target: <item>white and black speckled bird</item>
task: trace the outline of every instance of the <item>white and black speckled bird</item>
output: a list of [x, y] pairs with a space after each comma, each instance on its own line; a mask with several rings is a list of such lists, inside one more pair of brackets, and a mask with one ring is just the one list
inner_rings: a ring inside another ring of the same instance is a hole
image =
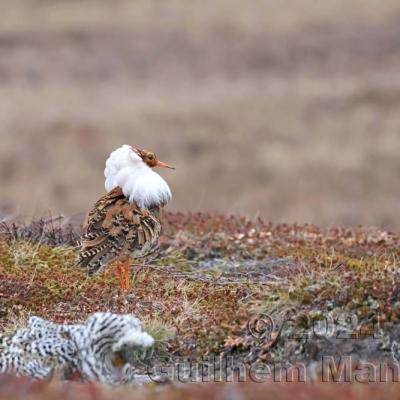
[[92, 275], [102, 271], [106, 266], [116, 260], [122, 289], [129, 289], [129, 268], [130, 258], [140, 258], [149, 255], [157, 248], [161, 230], [161, 215], [162, 209], [172, 198], [171, 191], [165, 180], [152, 169], [155, 167], [174, 168], [158, 160], [153, 152], [131, 147], [127, 145], [123, 146], [112, 152], [106, 162], [105, 175], [105, 187], [108, 193], [98, 200], [88, 215], [84, 225], [84, 233], [81, 239], [81, 245], [78, 264], [86, 269], [88, 274]]
[[135, 375], [128, 360], [130, 351], [134, 351], [138, 348], [147, 348], [153, 345], [154, 341], [153, 337], [143, 331], [139, 320], [133, 316], [99, 312], [89, 317], [84, 324], [69, 325], [50, 322], [37, 317], [31, 317], [27, 328], [19, 329], [11, 336], [0, 336], [0, 373], [12, 373], [31, 377], [37, 379], [50, 379], [55, 375], [67, 380], [72, 380], [78, 377], [84, 382], [97, 381], [109, 385], [115, 385], [129, 383], [135, 383]]

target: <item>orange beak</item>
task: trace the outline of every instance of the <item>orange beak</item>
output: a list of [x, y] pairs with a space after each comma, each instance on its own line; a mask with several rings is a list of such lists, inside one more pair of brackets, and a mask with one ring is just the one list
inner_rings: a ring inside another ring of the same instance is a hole
[[164, 168], [175, 169], [174, 167], [167, 164], [161, 161], [157, 161], [157, 162], [156, 166]]

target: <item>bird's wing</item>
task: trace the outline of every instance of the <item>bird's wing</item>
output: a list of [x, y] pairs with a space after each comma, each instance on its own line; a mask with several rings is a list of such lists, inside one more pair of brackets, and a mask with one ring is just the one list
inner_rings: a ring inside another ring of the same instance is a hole
[[106, 265], [114, 260], [119, 256], [128, 254], [136, 250], [140, 250], [145, 246], [151, 244], [156, 243], [161, 231], [161, 225], [156, 216], [148, 210], [139, 208], [135, 203], [131, 203], [124, 195], [120, 187], [116, 187], [96, 202], [93, 208], [89, 213], [84, 224], [84, 234], [82, 235], [80, 243], [81, 247], [79, 255], [78, 264], [87, 269], [88, 274], [91, 275], [101, 271]]

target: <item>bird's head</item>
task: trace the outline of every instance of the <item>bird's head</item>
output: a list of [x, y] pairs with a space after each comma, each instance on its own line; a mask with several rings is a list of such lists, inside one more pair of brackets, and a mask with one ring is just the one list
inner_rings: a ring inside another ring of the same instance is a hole
[[135, 202], [141, 207], [149, 208], [153, 206], [166, 205], [171, 199], [172, 195], [169, 187], [163, 178], [154, 171], [155, 167], [174, 169], [175, 168], [159, 160], [154, 152], [126, 145], [124, 145], [112, 152], [106, 162], [105, 175], [105, 187], [108, 192], [118, 186], [122, 189], [124, 194], [131, 202]]
[[153, 168], [155, 167], [159, 167], [171, 169], [175, 169], [174, 167], [167, 164], [166, 163], [159, 160], [155, 153], [147, 150], [135, 148], [131, 147], [132, 151], [136, 153], [148, 167]]

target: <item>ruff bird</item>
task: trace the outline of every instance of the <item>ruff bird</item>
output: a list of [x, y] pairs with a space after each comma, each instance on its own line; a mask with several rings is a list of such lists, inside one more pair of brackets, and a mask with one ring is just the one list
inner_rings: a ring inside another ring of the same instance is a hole
[[96, 202], [93, 208], [89, 213], [84, 224], [84, 232], [81, 238], [78, 264], [87, 270], [88, 275], [93, 275], [102, 271], [108, 265], [116, 260], [118, 273], [122, 290], [130, 288], [129, 273], [130, 258], [136, 259], [144, 257], [154, 252], [157, 247], [161, 231], [161, 217], [162, 209], [172, 198], [171, 191], [165, 180], [153, 170], [154, 167], [175, 168], [159, 160], [153, 152], [124, 145], [111, 153], [106, 162], [105, 175], [105, 188], [107, 193]]
[[0, 373], [12, 373], [17, 375], [28, 376], [35, 379], [44, 379], [48, 380], [56, 376], [64, 380], [72, 380], [79, 379], [84, 382], [98, 381], [108, 385], [135, 384], [137, 375], [131, 361], [132, 353], [145, 350], [154, 344], [154, 338], [142, 329], [141, 323], [135, 316], [127, 314], [122, 315], [105, 312], [99, 312], [91, 315], [84, 324], [57, 324], [38, 317], [30, 317], [27, 328], [20, 328], [11, 336], [0, 336]]

